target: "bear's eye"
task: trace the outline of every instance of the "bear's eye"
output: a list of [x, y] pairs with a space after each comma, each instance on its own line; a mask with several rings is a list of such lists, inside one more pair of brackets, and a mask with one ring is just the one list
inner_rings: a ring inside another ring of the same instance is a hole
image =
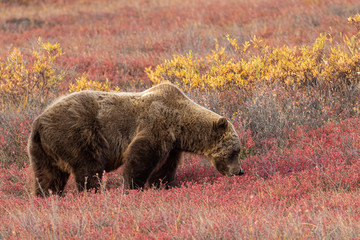
[[235, 152], [231, 152], [233, 153], [231, 154], [229, 159], [232, 160], [238, 160], [239, 155], [240, 151], [233, 151]]

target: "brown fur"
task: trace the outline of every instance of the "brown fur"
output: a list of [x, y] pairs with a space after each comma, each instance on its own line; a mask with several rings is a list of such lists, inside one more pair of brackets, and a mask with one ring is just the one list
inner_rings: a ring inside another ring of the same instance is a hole
[[47, 195], [51, 192], [61, 195], [70, 174], [74, 174], [77, 187], [79, 191], [92, 188], [98, 189], [103, 172], [113, 170], [123, 165], [124, 169], [123, 174], [126, 188], [141, 188], [145, 186], [158, 185], [162, 182], [171, 184], [174, 179], [176, 170], [181, 161], [183, 152], [189, 152], [205, 155], [213, 166], [224, 175], [243, 174], [238, 159], [240, 148], [240, 142], [232, 124], [221, 116], [198, 105], [185, 96], [181, 90], [169, 83], [164, 83], [139, 93], [111, 93], [92, 91], [85, 91], [71, 94], [61, 98], [48, 107], [34, 122], [28, 146], [31, 165], [34, 171], [35, 183], [35, 194], [40, 195]]

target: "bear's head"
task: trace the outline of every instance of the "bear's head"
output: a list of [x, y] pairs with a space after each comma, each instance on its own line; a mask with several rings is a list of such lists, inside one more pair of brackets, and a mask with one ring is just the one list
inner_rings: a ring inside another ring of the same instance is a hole
[[205, 154], [209, 160], [212, 165], [223, 175], [229, 176], [236, 175], [243, 175], [244, 173], [243, 169], [241, 168], [239, 156], [240, 152], [240, 140], [233, 126], [226, 118], [222, 117], [213, 123], [212, 134], [210, 148]]

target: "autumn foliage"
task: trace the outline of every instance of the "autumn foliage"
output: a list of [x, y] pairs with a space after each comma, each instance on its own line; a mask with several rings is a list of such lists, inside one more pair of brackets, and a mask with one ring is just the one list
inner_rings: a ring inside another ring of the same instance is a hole
[[[120, 1], [21, 0], [0, 2], [0, 73], [0, 239], [42, 238], [47, 239], [269, 239], [357, 239], [360, 235], [360, 107], [360, 24], [360, 4], [353, 0], [312, 1], [235, 1], [231, 0], [219, 1]], [[176, 177], [176, 185], [173, 189], [124, 190], [120, 170], [106, 174], [100, 193], [86, 192], [78, 194], [72, 178], [63, 198], [53, 196], [42, 199], [32, 196], [30, 190], [31, 172], [26, 151], [27, 140], [34, 118], [56, 97], [70, 92], [86, 90], [117, 91], [140, 91], [162, 81], [170, 81], [182, 88], [190, 98], [210, 109], [227, 116], [234, 124], [242, 143], [241, 162], [246, 175], [237, 177], [223, 177], [201, 157], [188, 154]]]
[[321, 82], [331, 89], [341, 89], [344, 85], [349, 86], [356, 86], [359, 79], [360, 46], [359, 33], [349, 37], [343, 35], [343, 43], [335, 43], [330, 34], [322, 33], [315, 41], [312, 45], [304, 45], [291, 48], [287, 46], [272, 48], [267, 45], [260, 39], [254, 36], [252, 40], [239, 44], [236, 39], [226, 36], [229, 44], [233, 51], [230, 56], [225, 53], [225, 47], [221, 47], [217, 44], [215, 49], [210, 55], [203, 57], [194, 57], [192, 52], [184, 56], [178, 55], [162, 64], [157, 66], [154, 71], [150, 67], [146, 70], [150, 79], [156, 83], [167, 81], [175, 82], [179, 85], [186, 88], [215, 88], [220, 90], [238, 88], [250, 91], [254, 89], [259, 83], [274, 84], [278, 84], [290, 88], [315, 85]]
[[56, 59], [62, 55], [63, 53], [59, 43], [53, 44], [49, 43], [45, 43], [39, 38], [37, 42], [37, 47], [32, 51], [31, 56], [26, 56], [17, 48], [12, 49], [5, 60], [0, 62], [0, 90], [2, 93], [0, 97], [0, 105], [3, 110], [7, 107], [26, 107], [29, 101], [37, 99], [42, 103], [47, 100], [52, 91], [56, 90], [63, 80], [63, 73], [57, 71], [55, 64]]

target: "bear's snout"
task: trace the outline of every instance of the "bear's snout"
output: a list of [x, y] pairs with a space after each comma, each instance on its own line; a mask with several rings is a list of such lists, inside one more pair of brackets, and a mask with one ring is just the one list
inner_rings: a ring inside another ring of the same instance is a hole
[[241, 168], [236, 175], [235, 173], [235, 175], [239, 176], [244, 175], [244, 172]]
[[231, 170], [229, 170], [229, 176], [233, 176], [234, 175], [239, 176], [244, 175], [244, 173], [243, 169], [239, 168], [241, 169]]

